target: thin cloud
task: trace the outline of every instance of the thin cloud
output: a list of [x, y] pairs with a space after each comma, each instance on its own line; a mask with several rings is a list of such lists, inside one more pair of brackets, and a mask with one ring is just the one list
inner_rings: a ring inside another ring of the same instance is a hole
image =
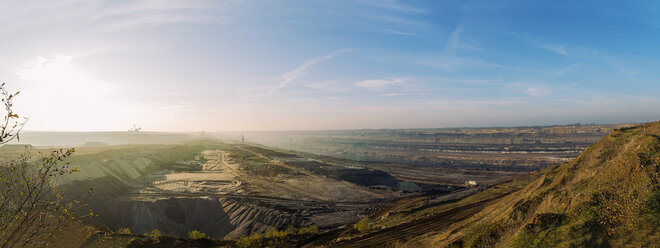
[[[507, 85], [507, 87], [512, 89], [517, 92], [533, 97], [543, 97], [547, 95], [552, 92], [551, 88], [544, 84], [536, 83], [518, 82], [514, 82]], [[568, 88], [561, 86], [555, 85], [555, 90], [559, 90], [559, 89], [563, 90]]]
[[[639, 74], [643, 71], [631, 68], [625, 65], [627, 63], [623, 63], [620, 58], [604, 53], [598, 51], [593, 49], [575, 46], [559, 45], [545, 45], [541, 45], [541, 48], [547, 50], [555, 52], [567, 57], [575, 58], [588, 59], [592, 59], [600, 61], [608, 65], [614, 69], [618, 74], [626, 76], [631, 76]], [[573, 65], [565, 67], [558, 72], [562, 73], [566, 70], [563, 69], [570, 69]], [[556, 73], [554, 75], [562, 75]]]
[[208, 0], [182, 1], [165, 0], [161, 1], [148, 0], [132, 1], [126, 2], [101, 0], [95, 1], [84, 1], [72, 0], [70, 1], [46, 1], [35, 4], [21, 2], [11, 3], [4, 5], [0, 4], [0, 9], [9, 14], [0, 16], [0, 20], [10, 24], [0, 27], [0, 31], [11, 31], [52, 25], [57, 29], [76, 28], [89, 28], [105, 30], [131, 29], [176, 23], [191, 23], [228, 21], [227, 15], [218, 15], [210, 10], [221, 11], [234, 2], [226, 2], [220, 3]]
[[385, 23], [389, 24], [385, 26], [390, 26], [394, 25], [401, 28], [419, 28], [428, 27], [432, 25], [425, 22], [410, 18], [393, 16], [388, 15], [374, 14], [368, 14], [364, 17], [376, 22], [380, 24]]
[[403, 12], [421, 13], [425, 13], [429, 11], [426, 10], [421, 8], [417, 8], [410, 6], [391, 1], [359, 1], [362, 3], [373, 6], [374, 7], [391, 10]]
[[479, 58], [467, 57], [459, 55], [461, 50], [485, 50], [485, 49], [469, 44], [465, 44], [464, 39], [464, 21], [461, 21], [448, 36], [446, 43], [441, 53], [435, 56], [430, 56], [419, 58], [411, 62], [422, 65], [423, 65], [441, 68], [451, 72], [463, 67], [490, 67], [505, 68], [505, 66], [485, 61]]
[[488, 80], [482, 79], [476, 79], [456, 78], [452, 78], [437, 77], [433, 78], [429, 78], [430, 81], [437, 82], [457, 83], [467, 85], [499, 85]]
[[98, 22], [107, 24], [108, 29], [133, 29], [148, 26], [162, 25], [176, 23], [197, 23], [219, 21], [221, 20], [226, 21], [225, 17], [221, 17], [206, 15], [204, 11], [218, 6], [212, 2], [204, 0], [192, 1], [163, 1], [144, 0], [136, 2], [132, 2], [128, 4], [121, 4], [108, 7], [98, 11]]
[[401, 78], [393, 78], [395, 79], [387, 80], [367, 80], [356, 82], [355, 85], [362, 88], [372, 91], [380, 92], [384, 91], [387, 87], [394, 85], [399, 85], [403, 84], [406, 80]]
[[308, 60], [304, 62], [299, 66], [293, 70], [285, 73], [282, 75], [280, 81], [278, 85], [269, 90], [268, 94], [271, 94], [279, 90], [288, 86], [290, 82], [307, 75], [308, 68], [314, 65], [334, 58], [340, 54], [349, 51], [349, 49], [341, 49], [333, 52], [333, 53], [313, 58]]
[[208, 7], [210, 3], [203, 1], [165, 1], [161, 0], [157, 1], [149, 0], [142, 0], [140, 1], [127, 3], [125, 4], [120, 4], [116, 6], [110, 7], [105, 13], [109, 15], [119, 15], [140, 13], [156, 11], [181, 10], [184, 9], [198, 9]]
[[529, 103], [525, 99], [519, 98], [495, 98], [497, 99], [479, 100], [450, 99], [433, 99], [426, 102], [426, 106], [432, 106], [440, 108], [447, 108], [451, 109], [462, 110], [462, 108], [484, 108], [496, 106], [514, 106]]
[[576, 71], [577, 69], [578, 68], [584, 64], [581, 63], [575, 63], [561, 68], [555, 71], [552, 75], [557, 76], [562, 76], [566, 74], [567, 72]]
[[560, 46], [554, 45], [545, 45], [541, 47], [546, 50], [555, 52], [565, 56], [569, 55], [568, 54], [568, 52], [566, 50], [566, 46], [564, 45], [558, 45]]
[[381, 31], [384, 33], [397, 35], [408, 36], [418, 36], [418, 34], [414, 34], [416, 33], [402, 31], [390, 29], [382, 29]]
[[207, 17], [202, 17], [186, 15], [178, 14], [171, 14], [155, 13], [153, 14], [138, 17], [115, 21], [113, 21], [111, 25], [106, 26], [110, 29], [135, 29], [144, 27], [149, 26], [154, 26], [170, 24], [179, 23], [199, 23], [210, 22], [218, 19]]
[[475, 45], [476, 41], [470, 38], [470, 35], [465, 32], [465, 21], [461, 20], [452, 31], [447, 39], [446, 45], [443, 49], [444, 54], [453, 55], [462, 50], [475, 50], [482, 51], [487, 49]]
[[453, 71], [460, 68], [465, 67], [487, 67], [504, 68], [508, 68], [498, 64], [488, 62], [477, 58], [463, 57], [442, 55], [437, 57], [417, 59], [414, 63], [429, 66], [436, 67], [444, 69], [448, 71]]
[[547, 89], [540, 88], [534, 87], [530, 87], [525, 90], [525, 94], [526, 93], [531, 96], [538, 97], [544, 96], [548, 91]]
[[447, 53], [451, 54], [455, 54], [459, 48], [460, 44], [460, 37], [462, 30], [463, 32], [463, 26], [461, 21], [456, 27], [449, 36], [448, 41], [447, 39], [447, 44], [444, 49], [444, 52]]
[[332, 80], [328, 81], [321, 81], [305, 82], [301, 84], [310, 89], [316, 90], [322, 92], [345, 93], [349, 93], [353, 91], [353, 88], [348, 86], [346, 83], [346, 80]]
[[555, 52], [564, 56], [581, 58], [588, 57], [594, 57], [599, 55], [600, 53], [593, 49], [582, 47], [565, 45], [565, 44], [560, 45], [550, 44], [539, 44], [540, 48], [550, 51]]

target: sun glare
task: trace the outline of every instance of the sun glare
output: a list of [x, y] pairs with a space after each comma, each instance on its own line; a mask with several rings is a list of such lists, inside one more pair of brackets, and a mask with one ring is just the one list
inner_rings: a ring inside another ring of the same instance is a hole
[[[75, 56], [56, 56], [52, 58], [39, 57], [25, 63], [23, 68], [17, 72], [17, 77], [31, 84], [24, 88], [26, 101], [30, 104], [27, 111], [33, 116], [37, 116], [42, 120], [58, 120], [57, 115], [65, 112], [69, 115], [78, 117], [81, 119], [73, 118], [65, 123], [59, 124], [71, 129], [78, 125], [93, 121], [92, 116], [102, 114], [109, 117], [116, 111], [114, 95], [114, 89], [108, 84], [94, 79], [75, 64]], [[36, 120], [38, 126], [43, 121]], [[43, 106], [50, 106], [46, 111]]]

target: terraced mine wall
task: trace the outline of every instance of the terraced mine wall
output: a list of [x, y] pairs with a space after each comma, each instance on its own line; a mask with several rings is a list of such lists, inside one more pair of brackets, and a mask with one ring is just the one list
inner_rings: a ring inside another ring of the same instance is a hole
[[375, 129], [324, 131], [260, 132], [244, 133], [246, 140], [270, 146], [324, 155], [363, 161], [374, 161], [433, 166], [460, 168], [528, 171], [567, 161], [575, 157], [588, 146], [598, 141], [613, 129], [628, 125], [567, 125], [563, 126], [498, 128], [421, 129]]
[[262, 233], [273, 227], [289, 225], [303, 225], [302, 221], [293, 214], [266, 206], [258, 202], [244, 199], [240, 197], [214, 197], [206, 195], [165, 193], [142, 192], [161, 172], [182, 170], [189, 171], [201, 170], [200, 164], [182, 162], [199, 158], [199, 153], [208, 147], [201, 145], [139, 145], [113, 148], [103, 152], [73, 157], [69, 162], [80, 168], [80, 172], [63, 176], [58, 183], [67, 188], [67, 196], [82, 203], [76, 210], [81, 216], [93, 212], [96, 220], [114, 230], [128, 227], [135, 233], [148, 233], [155, 229], [184, 236], [191, 230], [199, 230], [215, 238], [235, 237], [254, 232]]
[[182, 236], [193, 230], [201, 231], [214, 238], [234, 238], [253, 233], [263, 233], [273, 228], [282, 228], [288, 225], [299, 226], [315, 225], [322, 229], [335, 228], [355, 221], [371, 212], [375, 206], [384, 205], [405, 193], [400, 192], [395, 194], [394, 190], [419, 190], [413, 185], [402, 185], [400, 181], [385, 172], [373, 169], [329, 164], [323, 162], [250, 145], [224, 144], [217, 142], [194, 142], [180, 145], [134, 145], [79, 148], [78, 155], [72, 157], [68, 162], [79, 168], [80, 172], [64, 175], [57, 183], [66, 188], [67, 198], [81, 202], [74, 211], [81, 215], [94, 214], [94, 219], [112, 230], [128, 228], [135, 234], [148, 233], [155, 229]]
[[342, 181], [346, 181], [354, 183], [358, 185], [367, 186], [385, 186], [396, 189], [400, 182], [393, 176], [382, 171], [370, 169], [359, 169], [333, 166], [317, 161], [301, 158], [285, 159], [287, 158], [277, 158], [288, 164], [306, 170], [319, 175], [323, 175], [330, 178]]
[[[513, 174], [501, 171], [476, 171], [435, 167], [423, 167], [377, 162], [364, 162], [290, 151], [244, 143], [232, 144], [222, 143], [215, 140], [199, 140], [177, 145], [148, 145], [88, 146], [78, 147], [76, 153], [67, 162], [81, 170], [77, 173], [64, 175], [57, 183], [66, 188], [67, 198], [80, 202], [75, 211], [82, 216], [93, 212], [95, 220], [114, 230], [129, 228], [135, 234], [149, 233], [154, 229], [183, 236], [195, 229], [215, 238], [234, 238], [253, 233], [264, 233], [271, 228], [282, 228], [288, 225], [301, 226], [315, 225], [321, 230], [329, 230], [352, 223], [401, 198], [423, 194], [430, 197], [446, 195], [462, 189], [466, 180], [475, 180], [486, 186]], [[10, 146], [0, 151], [0, 157], [13, 157], [25, 148]], [[48, 152], [50, 147], [33, 147], [40, 152]]]
[[155, 229], [168, 233], [173, 233], [183, 236], [193, 230], [198, 230], [205, 233], [211, 237], [220, 238], [226, 237], [236, 238], [249, 233], [265, 233], [269, 228], [290, 225], [300, 226], [304, 223], [293, 214], [239, 200], [228, 198], [198, 197], [172, 197], [160, 199], [139, 201], [118, 200], [96, 200], [89, 205], [97, 215], [96, 220], [106, 225], [113, 230], [128, 227], [135, 233], [148, 233]]

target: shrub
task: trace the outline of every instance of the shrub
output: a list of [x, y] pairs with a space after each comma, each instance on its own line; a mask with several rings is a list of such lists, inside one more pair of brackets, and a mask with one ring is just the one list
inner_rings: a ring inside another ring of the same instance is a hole
[[236, 242], [236, 246], [240, 248], [260, 247], [263, 237], [261, 234], [252, 234], [254, 235], [240, 237]]
[[298, 234], [317, 234], [318, 232], [318, 227], [314, 225], [312, 225], [310, 226], [304, 227], [299, 229], [298, 232]]
[[273, 229], [269, 229], [265, 234], [264, 237], [269, 238], [283, 238], [289, 235], [289, 233], [285, 230], [279, 230], [275, 228], [271, 228]]
[[146, 233], [145, 236], [149, 237], [155, 241], [157, 241], [163, 236], [163, 232], [157, 229], [153, 229], [151, 233]]
[[133, 233], [131, 232], [130, 228], [120, 228], [115, 232], [118, 234], [129, 234], [129, 235]]
[[276, 245], [281, 245], [290, 240], [290, 235], [294, 235], [298, 232], [297, 231], [295, 227], [291, 225], [287, 225], [286, 229], [280, 230], [273, 228], [267, 231], [264, 237], [269, 239], [273, 241]]
[[372, 224], [368, 218], [365, 218], [361, 220], [353, 225], [353, 228], [362, 233], [368, 232], [372, 227]]
[[194, 230], [188, 233], [188, 237], [191, 239], [202, 239], [206, 238], [206, 234], [197, 230]]
[[244, 236], [238, 239], [236, 243], [237, 247], [252, 247], [275, 246], [277, 247], [290, 241], [307, 237], [303, 235], [318, 234], [318, 227], [313, 225], [308, 226], [299, 228], [289, 224], [286, 228], [282, 229], [273, 228], [268, 230], [264, 235], [257, 234], [253, 234], [249, 236]]

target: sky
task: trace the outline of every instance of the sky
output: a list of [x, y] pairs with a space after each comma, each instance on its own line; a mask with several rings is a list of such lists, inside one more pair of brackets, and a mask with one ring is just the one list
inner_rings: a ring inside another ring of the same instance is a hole
[[10, 91], [22, 91], [14, 101], [16, 112], [29, 117], [25, 130], [60, 131], [102, 131], [127, 130], [135, 124], [149, 131], [203, 131], [359, 129], [364, 128], [426, 128], [641, 122], [660, 120], [660, 3], [652, 1], [341, 1], [208, 1], [204, 0], [172, 1], [166, 0], [148, 1], [63, 0], [59, 1], [0, 0], [0, 79]]

